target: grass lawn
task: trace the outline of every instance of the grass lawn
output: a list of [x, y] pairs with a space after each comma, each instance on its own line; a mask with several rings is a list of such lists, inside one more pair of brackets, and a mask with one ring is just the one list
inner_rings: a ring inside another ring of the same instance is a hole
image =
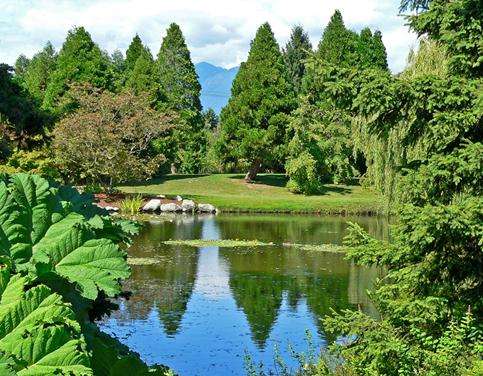
[[307, 196], [290, 193], [285, 187], [287, 179], [283, 174], [260, 174], [255, 183], [245, 183], [243, 174], [216, 174], [212, 175], [170, 175], [144, 183], [120, 186], [120, 190], [127, 193], [162, 194], [169, 196], [180, 195], [185, 198], [190, 198], [198, 202], [213, 204], [223, 212], [290, 212], [299, 213], [348, 214], [379, 213], [382, 208], [381, 197], [372, 191], [358, 186], [326, 185], [324, 192], [318, 195]]

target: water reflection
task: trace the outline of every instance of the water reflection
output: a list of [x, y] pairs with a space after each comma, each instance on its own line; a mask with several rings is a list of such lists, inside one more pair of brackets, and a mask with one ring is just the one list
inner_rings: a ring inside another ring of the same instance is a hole
[[[133, 267], [132, 277], [124, 286], [134, 294], [128, 301], [120, 303], [122, 308], [101, 324], [104, 330], [117, 336], [149, 362], [162, 362], [172, 367], [182, 375], [209, 375], [243, 374], [243, 357], [245, 349], [251, 353], [256, 361], [262, 361], [269, 366], [273, 363], [273, 347], [278, 344], [284, 356], [284, 349], [289, 341], [295, 348], [304, 349], [306, 330], [312, 331], [316, 338], [316, 345], [323, 346], [327, 339], [320, 318], [330, 313], [330, 309], [338, 310], [358, 305], [366, 312], [376, 314], [365, 293], [379, 273], [375, 270], [358, 268], [344, 260], [342, 255], [275, 246], [248, 248], [234, 248], [170, 246], [161, 243], [169, 239], [255, 239], [280, 244], [285, 242], [302, 243], [340, 243], [347, 225], [346, 219], [338, 217], [254, 216], [210, 216], [206, 217], [174, 216], [148, 222], [128, 252], [134, 257], [152, 257], [160, 260], [159, 264]], [[386, 237], [387, 227], [384, 220], [377, 218], [352, 218], [379, 238]]]

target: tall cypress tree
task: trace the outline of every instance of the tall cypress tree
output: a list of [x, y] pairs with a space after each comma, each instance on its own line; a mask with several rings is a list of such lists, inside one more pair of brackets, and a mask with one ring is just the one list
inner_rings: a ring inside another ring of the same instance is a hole
[[225, 162], [242, 163], [250, 167], [245, 179], [249, 181], [254, 180], [261, 166], [270, 167], [283, 162], [286, 152], [286, 130], [288, 122], [288, 115], [294, 107], [294, 96], [291, 85], [288, 79], [284, 60], [269, 24], [265, 23], [258, 30], [252, 43], [247, 61], [241, 66], [232, 86], [232, 95], [227, 105], [222, 111], [220, 120], [221, 124], [221, 133], [217, 149], [220, 156]]
[[151, 91], [156, 84], [154, 76], [155, 72], [154, 61], [151, 53], [148, 49], [143, 46], [140, 54], [136, 61], [134, 66], [132, 70], [127, 72], [127, 76], [126, 87], [133, 89], [135, 93], [146, 92]]
[[312, 47], [308, 35], [301, 26], [295, 26], [292, 30], [291, 36], [283, 52], [286, 65], [287, 65], [288, 74], [297, 93], [300, 91], [302, 81], [305, 71], [305, 60], [312, 51]]
[[180, 28], [177, 24], [173, 23], [169, 26], [158, 54], [156, 64], [156, 73], [160, 92], [163, 97], [164, 102], [162, 106], [175, 111], [180, 115], [180, 123], [177, 129], [173, 131], [172, 137], [168, 140], [170, 144], [169, 149], [177, 151], [171, 157], [172, 171], [176, 170], [185, 173], [196, 173], [200, 171], [206, 148], [206, 136], [203, 130], [204, 126], [201, 111], [200, 93], [201, 87], [184, 38]]
[[345, 27], [342, 16], [339, 10], [336, 9], [323, 33], [323, 35], [318, 47], [317, 54], [323, 61], [337, 65], [352, 65], [356, 59], [357, 53], [358, 35]]
[[69, 31], [66, 39], [59, 53], [57, 61], [56, 69], [53, 73], [47, 87], [43, 104], [44, 108], [55, 109], [56, 113], [60, 113], [66, 109], [68, 105], [61, 103], [62, 97], [68, 89], [70, 84], [75, 83], [87, 83], [99, 88], [111, 88], [112, 84], [112, 79], [109, 67], [109, 59], [92, 40], [90, 34], [82, 27], [77, 27]]
[[361, 32], [359, 38], [357, 51], [358, 57], [357, 63], [359, 68], [373, 68], [388, 69], [386, 49], [382, 41], [382, 35], [380, 31], [376, 31], [373, 35], [370, 29], [366, 27]]
[[180, 27], [173, 22], [169, 27], [163, 41], [157, 57], [157, 66], [159, 81], [162, 90], [167, 96], [168, 105], [172, 108], [178, 110], [186, 110], [193, 111], [197, 113], [201, 112], [201, 105], [200, 98], [201, 86], [198, 80], [194, 65], [191, 60], [190, 54]]
[[138, 34], [136, 34], [130, 44], [127, 50], [126, 51], [125, 68], [127, 72], [131, 72], [133, 70], [136, 63], [138, 59], [142, 52], [145, 48], [142, 43], [141, 39]]

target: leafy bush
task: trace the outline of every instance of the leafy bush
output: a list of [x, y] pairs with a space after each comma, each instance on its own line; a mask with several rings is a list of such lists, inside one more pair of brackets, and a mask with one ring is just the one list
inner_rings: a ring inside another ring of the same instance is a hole
[[311, 154], [304, 150], [298, 157], [287, 160], [286, 168], [286, 172], [290, 179], [287, 184], [287, 188], [294, 193], [313, 194], [320, 192], [323, 186], [317, 167], [317, 163]]
[[36, 149], [28, 151], [22, 150], [15, 151], [9, 158], [4, 166], [0, 167], [0, 172], [6, 173], [25, 172], [33, 173], [50, 179], [59, 180], [60, 178], [60, 173], [54, 159], [51, 155], [50, 151], [46, 149]]
[[53, 132], [54, 139], [52, 146], [62, 171], [69, 181], [76, 182], [99, 183], [111, 186], [115, 183], [133, 179], [148, 179], [159, 169], [159, 165], [165, 160], [165, 156], [154, 149], [152, 142], [156, 139], [163, 136], [172, 126], [172, 115], [167, 112], [155, 111], [151, 106], [148, 95], [135, 95], [130, 92], [115, 94], [105, 91], [101, 91], [88, 87], [74, 87], [70, 93], [75, 99], [78, 107], [75, 112], [63, 118], [56, 126]]
[[26, 174], [0, 175], [0, 373], [25, 375], [52, 374], [91, 375], [113, 375], [112, 370], [129, 367], [133, 374], [165, 374], [165, 367], [149, 368], [115, 340], [101, 334], [90, 318], [106, 310], [105, 298], [117, 296], [121, 291], [120, 281], [131, 274], [126, 261], [126, 254], [119, 246], [129, 243], [131, 236], [139, 230], [137, 224], [127, 221], [112, 221], [105, 211], [93, 205], [91, 195], [78, 193], [74, 188], [57, 186], [38, 176]]

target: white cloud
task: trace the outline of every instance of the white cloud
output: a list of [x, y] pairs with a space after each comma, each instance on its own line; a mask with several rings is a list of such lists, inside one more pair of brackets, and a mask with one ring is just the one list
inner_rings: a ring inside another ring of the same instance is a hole
[[85, 0], [77, 1], [33, 0], [28, 1], [2, 0], [0, 6], [0, 61], [13, 63], [20, 52], [30, 56], [44, 45], [48, 39], [59, 49], [67, 32], [75, 25], [85, 26], [102, 48], [110, 52], [118, 48], [124, 51], [137, 31], [156, 56], [167, 26], [172, 22], [180, 24], [192, 53], [193, 61], [207, 61], [227, 67], [237, 65], [246, 58], [250, 43], [259, 25], [266, 21], [270, 23], [277, 38], [282, 46], [288, 38], [292, 24], [300, 24], [308, 31], [314, 46], [318, 43], [323, 29], [335, 9], [340, 9], [347, 25], [357, 31], [366, 25], [381, 30], [387, 47], [390, 65], [393, 71], [398, 71], [403, 67], [408, 48], [416, 39], [409, 32], [402, 19], [396, 16], [399, 0], [327, 0], [323, 1], [307, 0], [204, 0], [107, 0], [101, 1]]

